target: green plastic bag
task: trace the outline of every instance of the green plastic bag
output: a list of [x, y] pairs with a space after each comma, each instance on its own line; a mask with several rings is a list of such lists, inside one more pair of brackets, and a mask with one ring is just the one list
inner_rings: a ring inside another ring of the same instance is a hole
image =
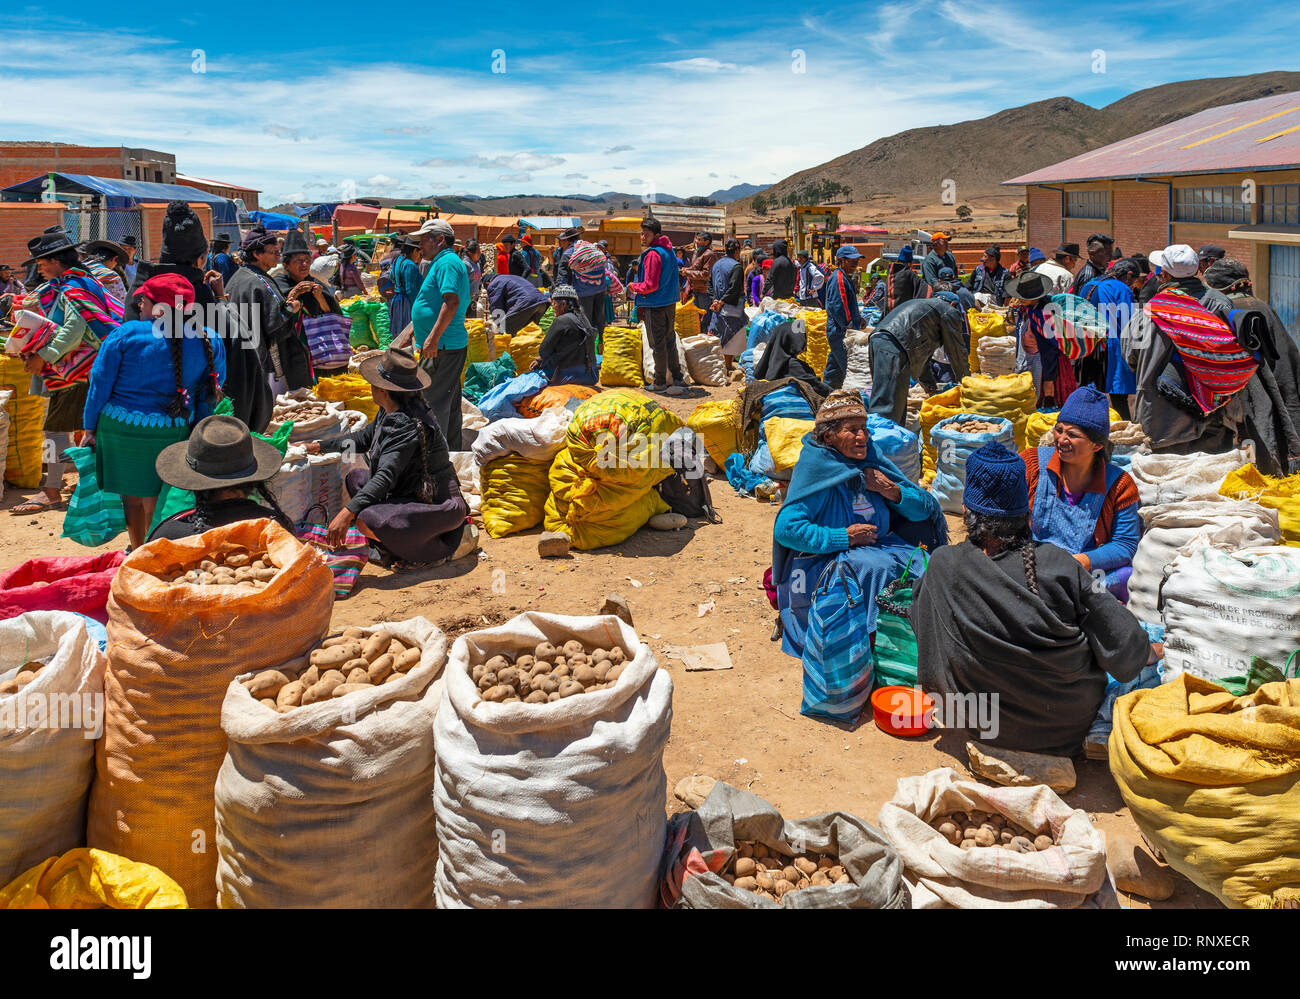
[[924, 569], [928, 564], [928, 556], [924, 548], [918, 547], [911, 554], [900, 578], [889, 583], [877, 597], [877, 628], [874, 649], [874, 684], [876, 688], [893, 685], [912, 687], [917, 684], [918, 651], [916, 637], [908, 616], [913, 599], [915, 578], [911, 574], [912, 559], [920, 552]]
[[349, 340], [351, 346], [354, 350], [361, 349], [373, 349], [378, 343], [374, 335], [369, 308], [370, 303], [363, 300], [357, 300], [343, 306], [343, 312], [351, 321]]
[[376, 341], [378, 349], [387, 350], [394, 336], [402, 331], [390, 331], [388, 303], [381, 301], [371, 301], [366, 303], [370, 319], [372, 334]]
[[516, 372], [512, 356], [503, 353], [495, 360], [469, 364], [462, 388], [462, 396], [476, 403], [492, 388], [515, 377]]
[[94, 449], [86, 447], [67, 447], [64, 452], [74, 465], [78, 477], [77, 486], [69, 502], [63, 523], [62, 536], [87, 547], [97, 547], [107, 543], [126, 530], [124, 511], [120, 496], [101, 490], [98, 484]]
[[1245, 676], [1226, 677], [1216, 681], [1234, 696], [1239, 697], [1253, 693], [1266, 683], [1284, 681], [1289, 678], [1300, 678], [1300, 663], [1296, 662], [1300, 649], [1291, 653], [1284, 667], [1280, 669], [1268, 661], [1258, 656], [1252, 657], [1250, 668]]

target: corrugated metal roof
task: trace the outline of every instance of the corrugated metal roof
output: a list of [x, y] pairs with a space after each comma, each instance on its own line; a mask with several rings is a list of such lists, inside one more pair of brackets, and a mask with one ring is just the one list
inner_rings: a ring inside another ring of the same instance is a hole
[[1300, 92], [1290, 92], [1210, 109], [1003, 182], [1006, 186], [1236, 171], [1250, 169], [1283, 169], [1300, 167]]
[[246, 191], [257, 193], [261, 193], [261, 189], [256, 189], [242, 185], [177, 173], [175, 176], [178, 182], [187, 184], [198, 181], [197, 182], [214, 186]]

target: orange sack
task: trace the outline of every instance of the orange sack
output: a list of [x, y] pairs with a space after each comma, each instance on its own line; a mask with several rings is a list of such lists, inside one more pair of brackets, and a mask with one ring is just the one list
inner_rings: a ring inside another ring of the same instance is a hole
[[570, 384], [549, 386], [534, 395], [522, 400], [516, 405], [520, 415], [525, 418], [534, 418], [547, 409], [566, 406], [573, 398], [583, 401], [591, 398], [601, 391], [598, 387]]
[[[155, 540], [128, 555], [112, 583], [108, 604], [108, 667], [106, 672], [104, 734], [96, 748], [96, 774], [89, 801], [87, 845], [155, 866], [182, 886], [192, 908], [215, 908], [217, 856], [214, 787], [228, 744], [221, 725], [221, 709], [229, 683], [237, 675], [276, 666], [306, 654], [328, 631], [334, 596], [333, 575], [318, 554], [271, 520], [242, 521], [179, 541]], [[267, 554], [279, 570], [263, 589], [167, 582], [162, 578], [196, 567], [200, 561], [240, 549]]]

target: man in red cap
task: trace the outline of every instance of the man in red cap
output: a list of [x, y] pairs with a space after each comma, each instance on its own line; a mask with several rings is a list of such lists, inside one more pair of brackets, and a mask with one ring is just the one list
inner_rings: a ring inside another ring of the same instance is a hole
[[945, 267], [950, 268], [955, 276], [959, 273], [954, 255], [949, 250], [949, 234], [941, 231], [933, 234], [930, 241], [931, 249], [922, 262], [922, 275], [925, 281], [931, 288], [935, 288], [940, 280], [939, 272]]

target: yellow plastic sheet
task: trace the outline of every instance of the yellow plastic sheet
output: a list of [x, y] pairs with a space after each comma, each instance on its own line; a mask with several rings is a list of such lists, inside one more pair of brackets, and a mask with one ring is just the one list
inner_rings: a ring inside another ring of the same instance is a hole
[[0, 891], [0, 909], [182, 909], [188, 907], [185, 894], [180, 885], [157, 868], [97, 849], [77, 848], [57, 857], [51, 857], [22, 873]]
[[1264, 476], [1253, 464], [1247, 464], [1226, 476], [1219, 490], [1220, 494], [1231, 499], [1249, 500], [1278, 511], [1283, 544], [1300, 547], [1300, 474], [1283, 477]]

